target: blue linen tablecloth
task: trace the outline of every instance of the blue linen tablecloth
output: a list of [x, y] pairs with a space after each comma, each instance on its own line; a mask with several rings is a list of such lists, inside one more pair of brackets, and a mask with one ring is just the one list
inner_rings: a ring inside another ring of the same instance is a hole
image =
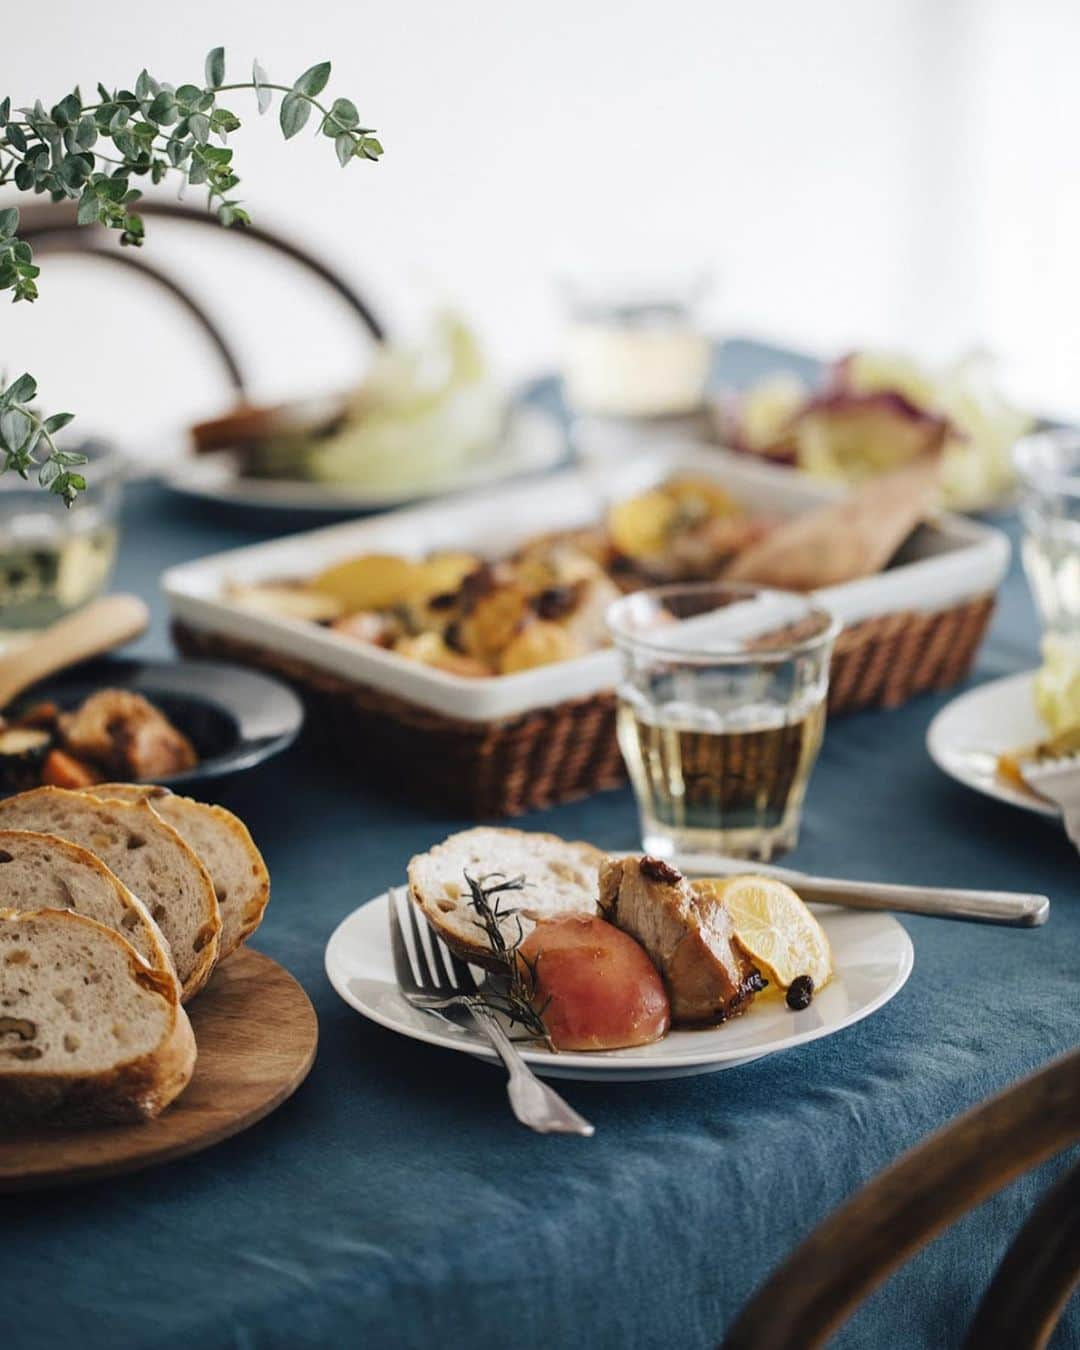
[[[1047, 928], [1025, 932], [905, 917], [916, 950], [915, 971], [902, 993], [875, 1016], [833, 1038], [716, 1075], [651, 1083], [565, 1085], [566, 1095], [597, 1124], [594, 1140], [537, 1138], [516, 1125], [507, 1111], [501, 1074], [466, 1057], [409, 1042], [364, 1021], [338, 1000], [322, 972], [325, 939], [347, 912], [401, 878], [408, 855], [467, 823], [386, 800], [374, 786], [319, 760], [304, 746], [223, 786], [218, 797], [247, 820], [272, 869], [273, 902], [255, 942], [301, 980], [319, 1012], [322, 1045], [312, 1075], [293, 1100], [243, 1136], [164, 1168], [68, 1191], [1, 1199], [5, 1259], [3, 1347], [280, 1347], [325, 1346], [705, 1347], [715, 1343], [754, 1288], [808, 1231], [864, 1181], [935, 1127], [1080, 1040], [1080, 901], [1077, 856], [1056, 824], [976, 796], [938, 773], [923, 748], [927, 724], [949, 696], [925, 697], [897, 711], [864, 713], [831, 723], [813, 781], [795, 865], [852, 877], [1046, 891], [1055, 906]], [[1062, 1164], [1053, 1164], [977, 1210], [888, 1283], [837, 1338], [836, 1345], [880, 1348], [956, 1346], [979, 1293], [1038, 1190]], [[155, 602], [155, 625], [141, 650], [168, 650], [156, 579], [162, 567], [306, 523], [227, 516], [140, 484], [128, 493], [118, 584]], [[1037, 631], [1024, 583], [1014, 565], [974, 678], [981, 681], [1034, 665]], [[620, 849], [637, 844], [631, 795], [615, 790], [520, 822]], [[735, 342], [720, 350], [719, 374], [735, 383], [782, 359], [774, 350]], [[1080, 1309], [1074, 1304], [1054, 1344], [1080, 1347]]]

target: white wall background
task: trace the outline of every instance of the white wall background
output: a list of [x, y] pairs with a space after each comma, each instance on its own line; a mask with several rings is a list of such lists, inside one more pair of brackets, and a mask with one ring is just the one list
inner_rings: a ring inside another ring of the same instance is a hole
[[[406, 324], [435, 299], [449, 295], [470, 313], [509, 378], [554, 362], [560, 334], [554, 279], [565, 266], [632, 267], [641, 257], [704, 263], [718, 277], [712, 313], [718, 330], [771, 336], [828, 352], [859, 342], [899, 344], [935, 358], [978, 344], [999, 352], [1011, 388], [1045, 408], [1080, 414], [1080, 7], [1070, 0], [553, 0], [396, 0], [378, 7], [349, 0], [202, 0], [139, 8], [114, 0], [36, 0], [18, 41], [0, 48], [0, 92], [53, 102], [76, 82], [132, 83], [141, 66], [174, 83], [200, 78], [205, 49], [223, 42], [234, 77], [247, 73], [254, 55], [283, 83], [320, 58], [333, 58], [331, 93], [350, 96], [387, 146], [383, 163], [338, 169], [330, 142], [305, 136], [284, 146], [272, 119], [257, 120], [248, 95], [231, 105], [250, 121], [233, 139], [246, 202], [255, 218], [303, 238], [366, 288], [393, 322]], [[159, 450], [165, 429], [222, 404], [226, 386], [189, 323], [141, 285], [102, 267], [48, 258], [38, 305], [0, 308], [0, 365], [36, 372], [50, 404]], [[185, 277], [222, 316], [255, 371], [257, 393], [272, 396], [348, 380], [363, 360], [363, 345], [335, 303], [224, 237], [185, 242], [155, 223], [147, 256]]]

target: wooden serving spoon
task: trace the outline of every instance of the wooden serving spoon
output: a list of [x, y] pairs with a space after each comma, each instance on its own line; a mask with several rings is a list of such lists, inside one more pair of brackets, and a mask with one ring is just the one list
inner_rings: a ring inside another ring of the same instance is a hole
[[135, 595], [116, 594], [99, 598], [78, 611], [54, 623], [32, 642], [0, 660], [0, 709], [4, 708], [22, 692], [40, 680], [82, 660], [98, 655], [139, 636], [149, 624], [149, 612], [145, 603]]

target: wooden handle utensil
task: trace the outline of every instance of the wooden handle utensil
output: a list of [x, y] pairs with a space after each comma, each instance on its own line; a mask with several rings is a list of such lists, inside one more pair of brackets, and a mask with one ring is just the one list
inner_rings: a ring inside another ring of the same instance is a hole
[[149, 612], [145, 602], [133, 595], [116, 594], [99, 598], [75, 613], [59, 620], [26, 646], [0, 659], [0, 709], [4, 708], [22, 692], [40, 680], [80, 661], [107, 651], [139, 636], [148, 626]]

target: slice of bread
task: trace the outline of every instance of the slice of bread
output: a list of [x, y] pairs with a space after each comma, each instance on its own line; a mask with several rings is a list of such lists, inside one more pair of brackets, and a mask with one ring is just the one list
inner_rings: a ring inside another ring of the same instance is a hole
[[23, 828], [57, 835], [94, 852], [146, 906], [168, 940], [185, 1002], [202, 988], [211, 975], [219, 952], [221, 919], [210, 876], [193, 850], [147, 803], [104, 802], [67, 790], [44, 786], [0, 801], [0, 828]]
[[538, 920], [568, 913], [596, 914], [598, 905], [598, 869], [606, 854], [587, 843], [565, 841], [555, 835], [510, 829], [482, 827], [455, 834], [426, 853], [412, 857], [408, 867], [409, 891], [432, 926], [458, 955], [482, 965], [490, 961], [490, 944], [472, 903], [465, 873], [477, 881], [498, 873], [508, 879], [524, 876], [523, 890], [503, 892], [499, 898], [504, 916], [499, 925], [508, 944], [517, 939], [517, 916], [526, 935]]
[[21, 830], [0, 830], [0, 907], [14, 910], [69, 909], [94, 919], [124, 936], [152, 969], [176, 975], [166, 939], [142, 903], [91, 851], [56, 836]]
[[245, 824], [227, 809], [174, 794], [166, 788], [142, 784], [106, 783], [83, 789], [84, 793], [103, 800], [148, 801], [157, 813], [180, 834], [198, 855], [211, 877], [220, 909], [222, 924], [220, 960], [226, 957], [258, 927], [270, 898], [270, 877], [265, 863]]
[[0, 911], [0, 1118], [5, 1124], [44, 1119], [69, 1125], [138, 1120], [156, 1115], [182, 1091], [192, 1076], [196, 1055], [195, 1040], [172, 977], [148, 968], [125, 939], [93, 919], [68, 911], [44, 909], [32, 912]]

